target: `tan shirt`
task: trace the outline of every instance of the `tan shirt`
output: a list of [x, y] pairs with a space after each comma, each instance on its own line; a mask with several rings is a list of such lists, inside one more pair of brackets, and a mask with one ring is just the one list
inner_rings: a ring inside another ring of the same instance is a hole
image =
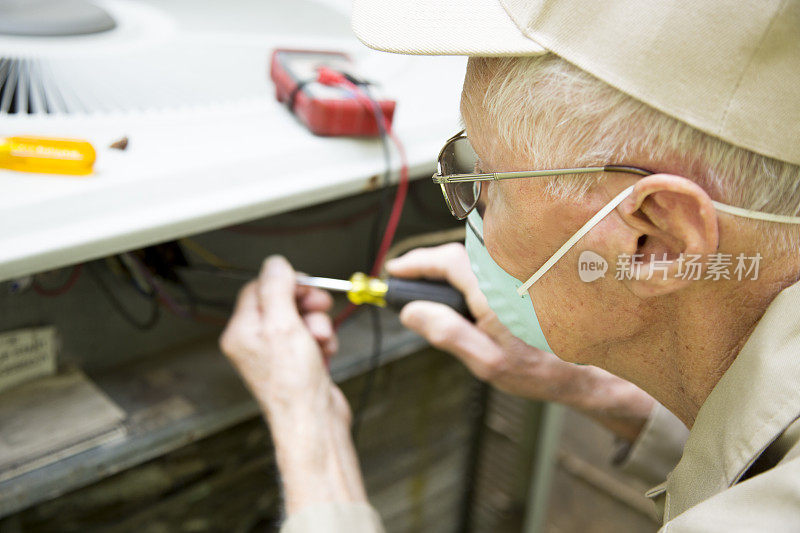
[[685, 425], [674, 415], [660, 404], [656, 403], [650, 413], [647, 421], [633, 444], [625, 447], [622, 460], [616, 464], [622, 471], [651, 485], [662, 483], [680, 460], [689, 432]]
[[[624, 462], [623, 468], [647, 481], [663, 479], [680, 456], [679, 461], [664, 483], [647, 492], [664, 518], [661, 533], [753, 531], [786, 532], [800, 531], [800, 379], [800, 287], [800, 282], [782, 291], [770, 305], [742, 350], [702, 406], [690, 433], [671, 413], [659, 405], [654, 408], [646, 425]], [[308, 508], [288, 519], [281, 533], [332, 532], [346, 531], [370, 533], [383, 531], [378, 515], [367, 504], [330, 504]]]
[[384, 529], [378, 514], [368, 503], [343, 502], [314, 505], [306, 507], [300, 511], [288, 517], [281, 528], [279, 533], [383, 533]]
[[800, 531], [800, 423], [796, 423], [800, 414], [800, 282], [782, 291], [771, 304], [739, 354], [701, 407], [687, 441], [680, 461], [664, 483], [648, 492], [663, 513], [663, 532], [704, 531]]

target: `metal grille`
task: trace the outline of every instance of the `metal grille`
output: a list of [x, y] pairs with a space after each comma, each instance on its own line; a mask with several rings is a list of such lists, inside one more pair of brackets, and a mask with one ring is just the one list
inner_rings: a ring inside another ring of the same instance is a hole
[[55, 84], [49, 83], [49, 77], [42, 64], [35, 60], [11, 58], [0, 58], [0, 114], [17, 115], [48, 114], [69, 111], [66, 106]]

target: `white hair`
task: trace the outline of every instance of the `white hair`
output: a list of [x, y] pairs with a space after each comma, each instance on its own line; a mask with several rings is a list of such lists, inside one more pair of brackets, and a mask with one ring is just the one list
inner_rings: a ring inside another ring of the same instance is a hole
[[[693, 180], [715, 200], [743, 208], [785, 215], [800, 216], [800, 167], [754, 153], [704, 133], [629, 96], [552, 54], [536, 57], [494, 58], [470, 58], [467, 75], [469, 86], [477, 88], [477, 93], [465, 91], [462, 104], [482, 111], [502, 147], [524, 157], [539, 168], [612, 164], [627, 164], [652, 170], [679, 174]], [[596, 175], [590, 178], [551, 181], [548, 185], [550, 191], [558, 195], [584, 193], [591, 182], [600, 178]], [[763, 223], [770, 237], [786, 238], [785, 225]], [[787, 243], [796, 248], [794, 236]]]

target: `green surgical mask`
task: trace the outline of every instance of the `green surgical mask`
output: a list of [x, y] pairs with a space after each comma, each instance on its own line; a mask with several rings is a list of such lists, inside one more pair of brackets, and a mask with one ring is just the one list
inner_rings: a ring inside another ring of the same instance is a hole
[[512, 334], [532, 346], [550, 352], [552, 351], [546, 340], [529, 295], [518, 296], [517, 289], [523, 284], [504, 271], [491, 257], [483, 242], [483, 234], [482, 220], [475, 209], [467, 218], [468, 225], [465, 244], [472, 268], [477, 278], [481, 290], [487, 298], [489, 306], [504, 326], [510, 330]]

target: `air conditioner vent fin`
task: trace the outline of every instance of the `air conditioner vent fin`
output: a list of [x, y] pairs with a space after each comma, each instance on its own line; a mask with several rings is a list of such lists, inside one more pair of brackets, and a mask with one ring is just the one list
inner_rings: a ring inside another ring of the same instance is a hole
[[48, 83], [47, 78], [40, 63], [34, 60], [15, 58], [0, 58], [0, 115], [19, 115], [50, 114], [58, 112], [69, 112], [65, 108], [56, 88]]

